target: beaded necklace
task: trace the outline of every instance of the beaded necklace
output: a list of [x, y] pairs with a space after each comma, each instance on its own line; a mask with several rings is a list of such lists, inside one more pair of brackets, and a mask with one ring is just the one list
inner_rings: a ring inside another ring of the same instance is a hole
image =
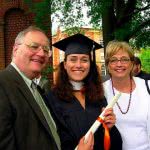
[[[129, 110], [131, 102], [132, 94], [132, 81], [130, 77], [130, 93], [128, 107], [127, 105], [127, 110], [125, 111], [122, 110], [118, 102], [116, 102], [117, 105], [119, 109], [122, 114], [127, 114]], [[112, 86], [113, 95], [115, 95], [113, 84], [113, 82], [111, 78]]]

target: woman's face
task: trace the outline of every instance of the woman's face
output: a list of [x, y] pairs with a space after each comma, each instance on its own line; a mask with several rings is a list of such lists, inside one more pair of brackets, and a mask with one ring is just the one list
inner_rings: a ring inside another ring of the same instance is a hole
[[124, 51], [120, 50], [118, 52], [109, 59], [108, 66], [108, 70], [112, 77], [113, 78], [118, 78], [116, 79], [125, 78], [129, 78], [133, 67], [133, 61], [131, 61], [128, 53]]
[[69, 55], [68, 55], [65, 62], [64, 63], [64, 67], [67, 72], [68, 75], [70, 80], [76, 81], [79, 82], [77, 81], [81, 81], [88, 75], [90, 68], [90, 59], [89, 55], [85, 54], [71, 54]]

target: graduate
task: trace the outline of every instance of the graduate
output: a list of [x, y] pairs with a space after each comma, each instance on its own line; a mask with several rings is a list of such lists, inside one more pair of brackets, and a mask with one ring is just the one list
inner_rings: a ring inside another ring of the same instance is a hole
[[[94, 59], [92, 57], [96, 49], [102, 48], [102, 46], [97, 43], [89, 38], [81, 34], [76, 34], [55, 43], [53, 46], [65, 52], [65, 56], [64, 61], [60, 63], [58, 73], [56, 80], [56, 84], [54, 86], [52, 90], [48, 95], [49, 102], [52, 107], [57, 125], [61, 142], [61, 146], [62, 150], [74, 150], [79, 142], [80, 138], [84, 136], [107, 104], [106, 100], [104, 96], [103, 88], [100, 75]], [[104, 122], [108, 129], [110, 134], [110, 150], [122, 150], [122, 140], [119, 132], [115, 126], [116, 118], [111, 107], [105, 111], [104, 117], [105, 116]], [[103, 150], [107, 148], [104, 145], [104, 129], [102, 125], [101, 125], [94, 135], [94, 150]]]

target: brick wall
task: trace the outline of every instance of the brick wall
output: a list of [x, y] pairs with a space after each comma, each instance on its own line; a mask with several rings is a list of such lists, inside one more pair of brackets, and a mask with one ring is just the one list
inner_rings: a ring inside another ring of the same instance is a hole
[[0, 3], [0, 69], [4, 69], [10, 62], [11, 61], [11, 57], [12, 49], [15, 38], [19, 31], [23, 30], [25, 28], [33, 23], [33, 15], [29, 13], [27, 8], [23, 2], [23, 0], [1, 0]]
[[28, 27], [31, 23], [31, 22], [28, 17], [29, 16], [24, 15], [24, 11], [23, 11], [19, 9], [12, 9], [8, 11], [5, 16], [5, 20], [4, 35], [4, 39], [5, 55], [5, 62], [7, 66], [10, 63], [11, 59], [12, 48], [14, 43], [15, 38], [19, 32], [23, 30], [24, 28]]
[[4, 28], [3, 30], [4, 24], [3, 20], [0, 20], [0, 68], [4, 68], [5, 64], [4, 50], [4, 37], [3, 32]]

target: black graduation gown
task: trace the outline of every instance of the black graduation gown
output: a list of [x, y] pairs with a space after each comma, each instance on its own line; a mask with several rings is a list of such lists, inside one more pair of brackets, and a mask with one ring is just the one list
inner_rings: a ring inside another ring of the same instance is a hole
[[[91, 102], [86, 98], [85, 110], [79, 102], [75, 97], [69, 102], [61, 100], [57, 98], [50, 92], [48, 95], [48, 103], [49, 103], [54, 114], [54, 118], [58, 127], [59, 135], [60, 137], [62, 150], [74, 150], [82, 136], [84, 136], [95, 121], [99, 115], [101, 111], [101, 108], [106, 106], [107, 104], [106, 100], [104, 99], [98, 102]], [[111, 149], [109, 150], [122, 150], [122, 140], [119, 132], [115, 126], [110, 130], [111, 142]], [[101, 125], [94, 135], [94, 150], [103, 150], [104, 148], [104, 130], [102, 126]]]

